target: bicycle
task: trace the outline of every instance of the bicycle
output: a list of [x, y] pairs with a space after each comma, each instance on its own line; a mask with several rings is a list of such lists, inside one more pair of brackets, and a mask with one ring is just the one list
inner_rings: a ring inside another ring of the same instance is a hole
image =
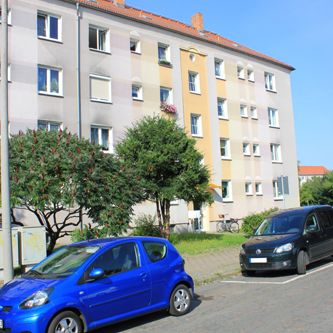
[[238, 220], [240, 219], [235, 218], [231, 218], [228, 220], [225, 219], [224, 215], [219, 215], [219, 218], [223, 218], [223, 220], [221, 220], [217, 221], [216, 227], [216, 231], [219, 232], [230, 231], [228, 232], [234, 233], [238, 233], [240, 228], [239, 227]]

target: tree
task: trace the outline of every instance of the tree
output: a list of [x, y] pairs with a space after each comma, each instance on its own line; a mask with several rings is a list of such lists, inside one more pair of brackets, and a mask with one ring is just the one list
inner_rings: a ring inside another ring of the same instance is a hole
[[68, 234], [68, 228], [78, 226], [82, 221], [82, 215], [88, 215], [99, 227], [95, 229], [95, 235], [116, 235], [127, 229], [134, 203], [141, 199], [137, 195], [140, 189], [137, 177], [114, 157], [110, 154], [104, 154], [99, 147], [86, 140], [80, 139], [66, 131], [50, 131], [40, 130], [36, 131], [28, 130], [26, 134], [21, 133], [11, 138], [10, 143], [11, 207], [22, 207], [35, 215], [40, 225], [44, 226], [50, 238], [48, 253], [52, 252], [57, 240]]
[[203, 156], [195, 149], [195, 141], [187, 136], [183, 130], [177, 125], [175, 121], [157, 117], [146, 117], [127, 130], [125, 139], [117, 145], [116, 150], [118, 155], [128, 167], [134, 167], [142, 181], [143, 187], [144, 198], [155, 202], [158, 222], [161, 229], [167, 238], [170, 232], [170, 201], [176, 198], [200, 203], [211, 202], [211, 194], [208, 189], [209, 173], [207, 169], [202, 163]]

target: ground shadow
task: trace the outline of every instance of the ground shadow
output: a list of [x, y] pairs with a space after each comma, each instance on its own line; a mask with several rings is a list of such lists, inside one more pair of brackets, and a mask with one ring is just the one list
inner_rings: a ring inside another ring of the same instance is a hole
[[[107, 326], [98, 330], [93, 331], [96, 333], [117, 333], [122, 332], [126, 330], [137, 328], [140, 326], [160, 320], [170, 316], [167, 311], [160, 311], [132, 319], [119, 323]], [[194, 298], [192, 302], [191, 312], [195, 310], [201, 303], [200, 295], [195, 294]]]

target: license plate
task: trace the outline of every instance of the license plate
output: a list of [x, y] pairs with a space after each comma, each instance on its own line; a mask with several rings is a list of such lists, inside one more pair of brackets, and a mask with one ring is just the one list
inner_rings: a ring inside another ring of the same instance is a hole
[[0, 329], [4, 329], [3, 321], [4, 320], [0, 319]]
[[250, 263], [267, 263], [267, 258], [250, 258]]

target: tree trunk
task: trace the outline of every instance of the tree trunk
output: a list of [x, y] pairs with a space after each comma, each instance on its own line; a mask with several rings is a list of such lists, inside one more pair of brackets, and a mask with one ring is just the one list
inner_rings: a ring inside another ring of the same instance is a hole
[[161, 202], [161, 207], [163, 223], [163, 234], [166, 239], [169, 239], [170, 235], [170, 201], [166, 199], [163, 199]]
[[156, 194], [156, 198], [155, 200], [156, 206], [157, 216], [159, 227], [162, 233], [163, 231], [163, 225], [161, 217], [160, 203], [157, 195]]
[[58, 238], [59, 237], [55, 236], [49, 234], [50, 240], [50, 242], [47, 249], [47, 255], [53, 254], [52, 253], [56, 244], [56, 242]]

